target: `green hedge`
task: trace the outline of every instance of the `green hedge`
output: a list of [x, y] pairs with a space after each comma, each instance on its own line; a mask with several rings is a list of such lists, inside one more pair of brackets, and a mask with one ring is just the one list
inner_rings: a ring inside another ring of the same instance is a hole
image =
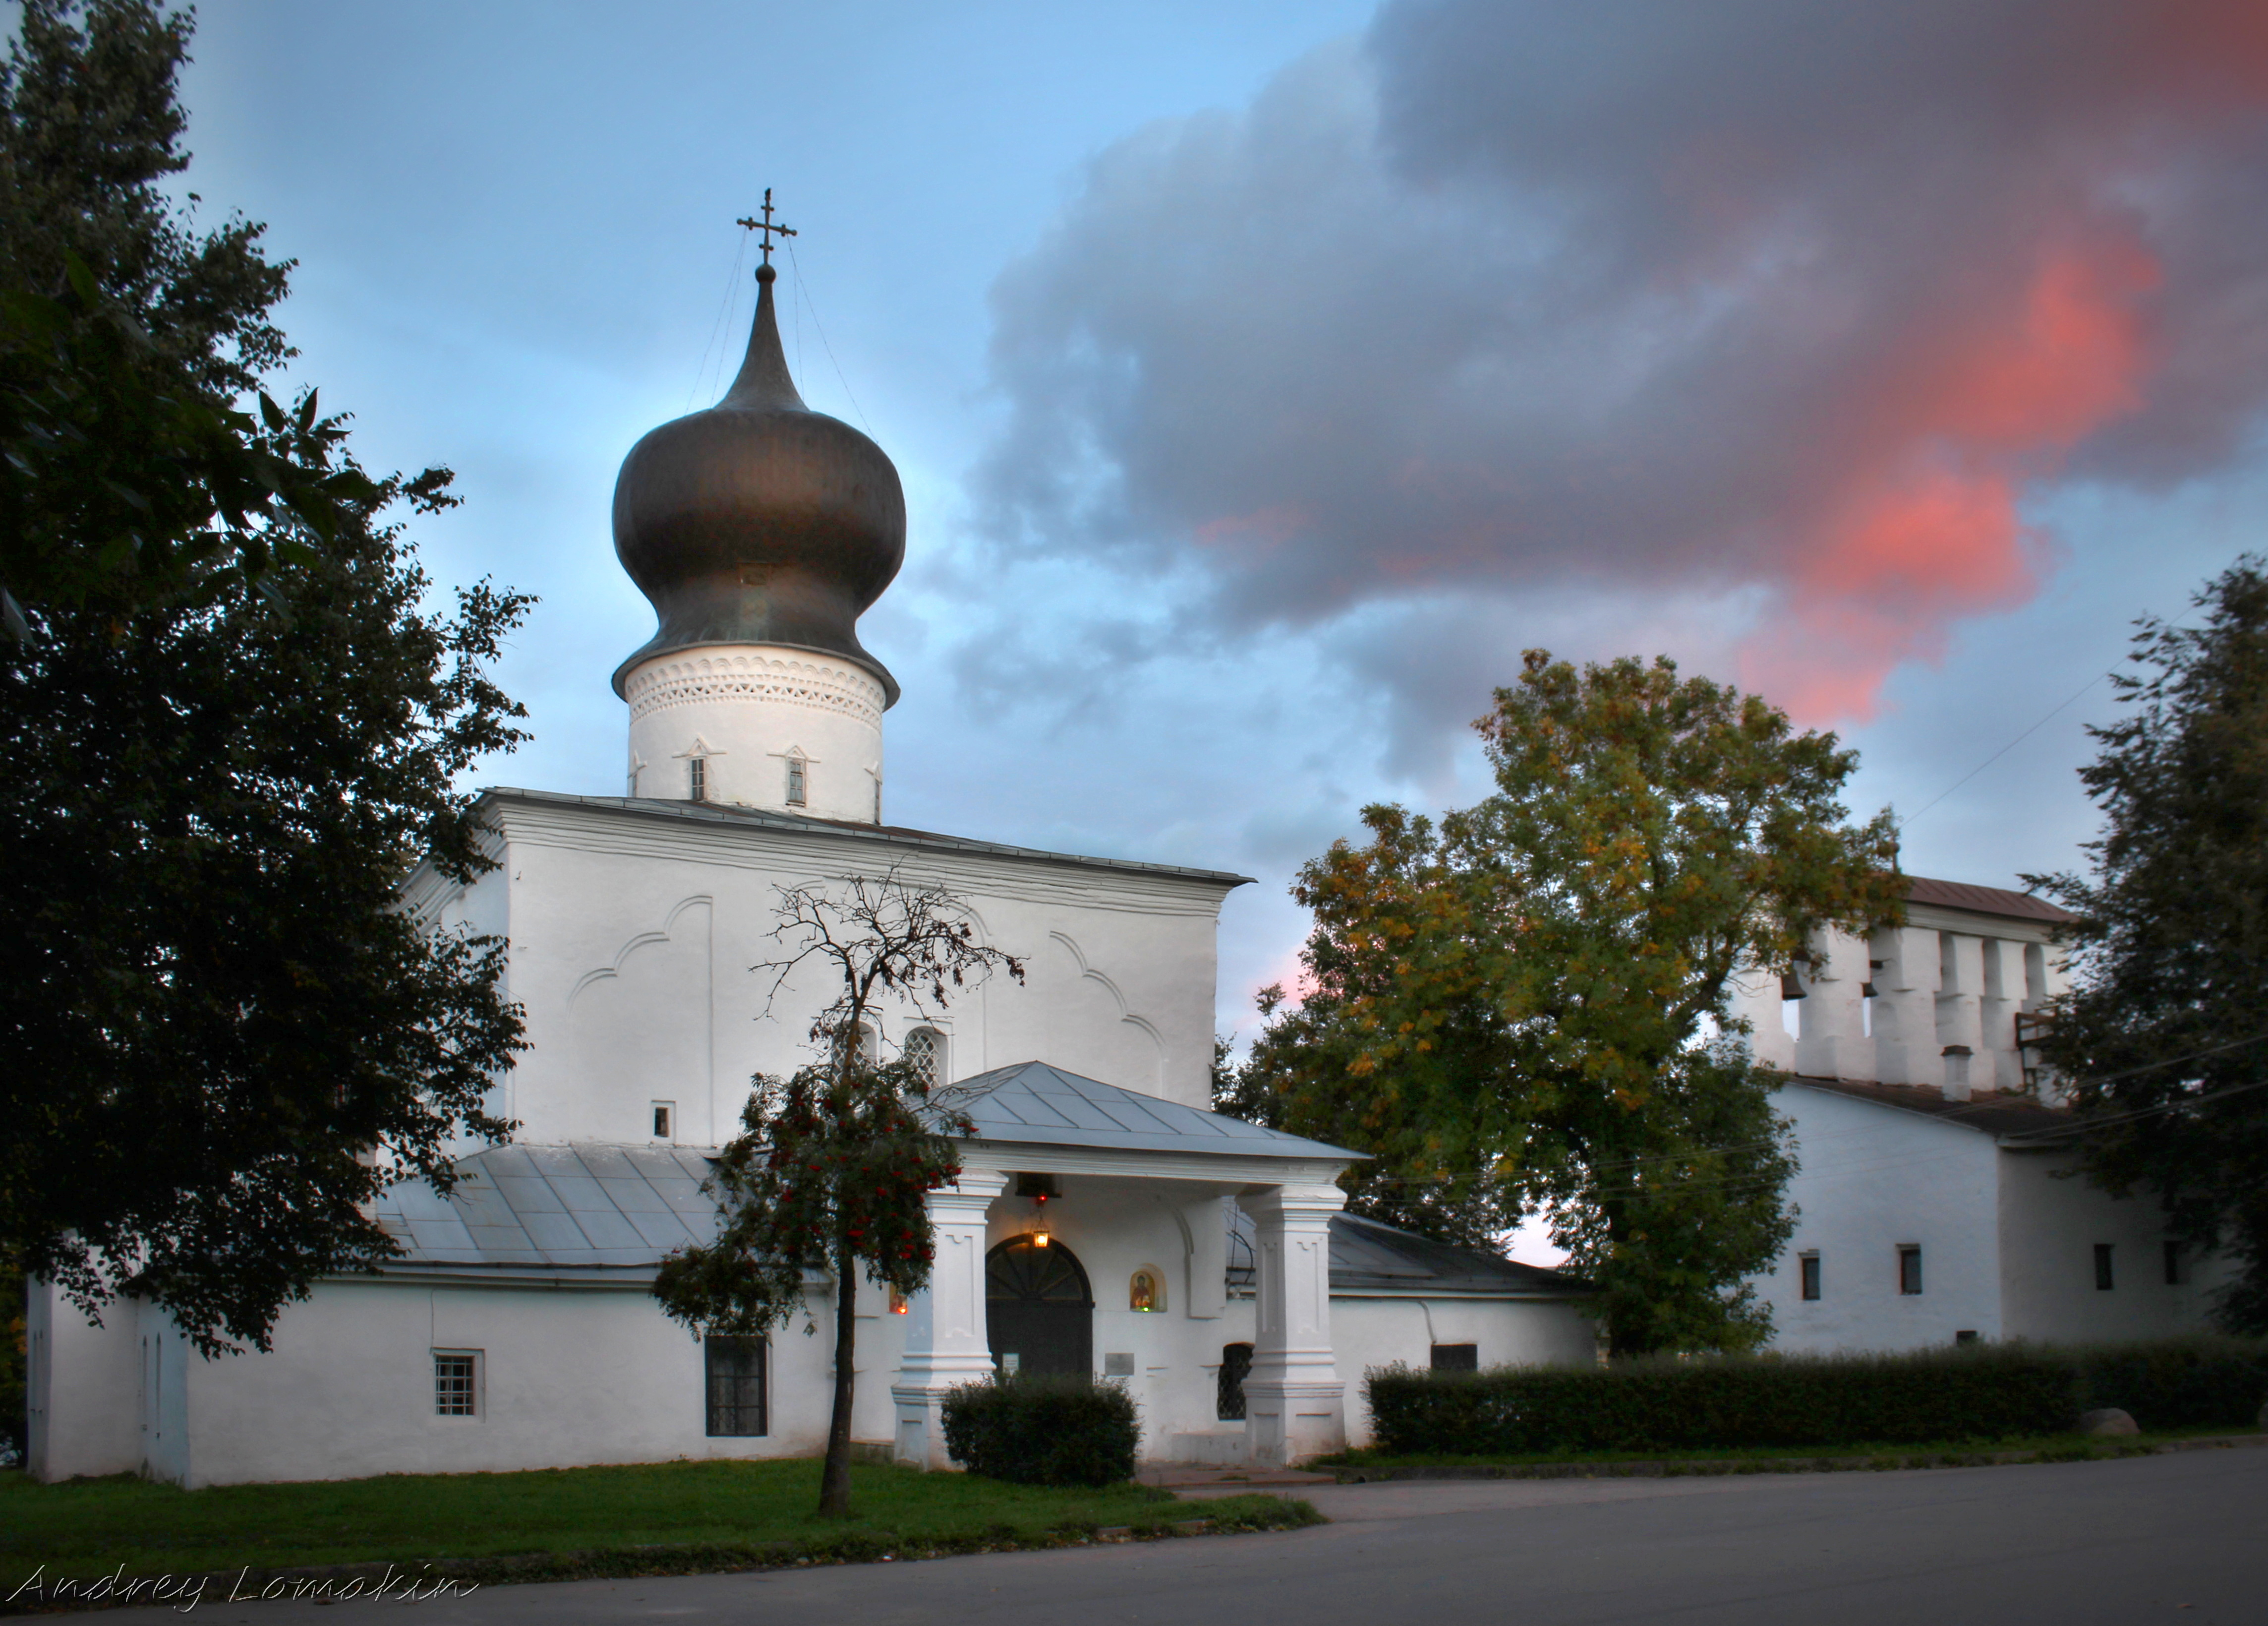
[[2114, 1406], [2129, 1411], [2146, 1430], [2252, 1424], [2268, 1392], [2268, 1344], [2199, 1338], [2146, 1345], [2068, 1349], [2017, 1344], [1885, 1356], [1646, 1358], [1596, 1368], [1511, 1368], [1467, 1374], [1373, 1369], [1366, 1381], [1377, 1449], [1394, 1455], [1480, 1455], [1900, 1445], [2034, 1436], [2071, 1430], [2084, 1409]]
[[1123, 1387], [1076, 1377], [1018, 1375], [950, 1390], [942, 1410], [948, 1455], [972, 1473], [1013, 1482], [1055, 1486], [1104, 1486], [1129, 1480], [1133, 1476], [1139, 1430], [1136, 1404]]

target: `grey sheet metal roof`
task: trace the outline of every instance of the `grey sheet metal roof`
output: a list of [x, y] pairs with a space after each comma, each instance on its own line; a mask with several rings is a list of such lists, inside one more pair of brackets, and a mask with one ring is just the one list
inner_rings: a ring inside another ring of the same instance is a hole
[[992, 1070], [954, 1084], [948, 1098], [976, 1122], [976, 1139], [1035, 1145], [1150, 1150], [1260, 1157], [1359, 1158], [1363, 1154], [1138, 1093], [1031, 1061]]
[[[1362, 1216], [1343, 1213], [1331, 1217], [1329, 1231], [1329, 1290], [1336, 1297], [1465, 1297], [1562, 1299], [1587, 1296], [1597, 1291], [1590, 1283], [1565, 1272], [1521, 1263], [1489, 1252], [1446, 1244]], [[1250, 1288], [1254, 1278], [1253, 1220], [1233, 1202], [1225, 1203], [1230, 1231], [1228, 1276], [1232, 1288]]]
[[1197, 881], [1228, 889], [1255, 883], [1253, 876], [1156, 862], [1058, 853], [904, 827], [822, 818], [772, 809], [672, 800], [581, 795], [507, 787], [491, 787], [481, 793], [488, 798], [575, 807], [714, 825], [733, 825], [817, 832], [894, 846], [914, 846]]
[[688, 1149], [584, 1144], [566, 1147], [503, 1146], [460, 1159], [458, 1185], [447, 1199], [420, 1182], [394, 1186], [380, 1197], [375, 1217], [407, 1250], [393, 1265], [562, 1268], [650, 1267], [679, 1245], [713, 1238], [718, 1220], [714, 1201], [698, 1189], [709, 1171], [704, 1154]]

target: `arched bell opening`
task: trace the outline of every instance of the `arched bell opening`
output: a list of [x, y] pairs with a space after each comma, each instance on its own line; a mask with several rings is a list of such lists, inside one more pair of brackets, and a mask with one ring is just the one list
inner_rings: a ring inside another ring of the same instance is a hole
[[1093, 1331], [1094, 1300], [1088, 1276], [1074, 1253], [1054, 1238], [1042, 1244], [1032, 1235], [1016, 1236], [991, 1249], [987, 1257], [986, 1288], [989, 1341], [996, 1369], [1027, 1373], [1091, 1375], [1094, 1371]]

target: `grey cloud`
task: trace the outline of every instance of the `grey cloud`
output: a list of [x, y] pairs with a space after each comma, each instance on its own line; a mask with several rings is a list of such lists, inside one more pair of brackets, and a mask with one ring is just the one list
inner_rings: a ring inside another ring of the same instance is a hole
[[[2080, 476], [2163, 483], [2213, 471], [2245, 445], [2267, 388], [2268, 36], [2239, 7], [2051, 0], [1823, 7], [1794, 0], [1618, 7], [1442, 0], [1388, 6], [1367, 35], [1291, 64], [1246, 107], [1154, 123], [1099, 156], [1050, 233], [996, 284], [993, 370], [1006, 425], [972, 483], [984, 525], [1015, 553], [1079, 556], [1157, 580], [1197, 570], [1182, 613], [1189, 626], [1309, 625], [1436, 597], [1512, 605], [1546, 588], [1653, 604], [1670, 593], [1782, 613], [1793, 639], [1765, 669], [1794, 689], [1808, 668], [1851, 669], [1819, 688], [1815, 711], [1859, 710], [1898, 661], [1934, 655], [1951, 624], [2023, 602], [2053, 560], [2015, 514], [2040, 482]], [[1483, 661], [1432, 648], [1366, 657], [1423, 714]], [[1402, 637], [1475, 643], [1498, 634], [1407, 614]]]

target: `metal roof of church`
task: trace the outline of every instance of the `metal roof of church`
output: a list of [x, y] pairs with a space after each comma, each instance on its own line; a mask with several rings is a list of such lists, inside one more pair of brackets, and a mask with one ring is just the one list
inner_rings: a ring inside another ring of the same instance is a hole
[[1229, 888], [1252, 883], [1256, 878], [1237, 874], [1147, 861], [1066, 854], [902, 827], [816, 817], [770, 809], [686, 801], [579, 795], [506, 787], [491, 787], [482, 793], [487, 798], [585, 808], [604, 811], [725, 825], [814, 832], [870, 841], [1204, 882]]
[[[460, 1184], [447, 1199], [420, 1183], [396, 1186], [381, 1198], [377, 1216], [406, 1252], [384, 1268], [419, 1275], [460, 1269], [492, 1272], [571, 1273], [574, 1280], [644, 1280], [662, 1257], [678, 1246], [714, 1237], [718, 1219], [713, 1201], [698, 1189], [709, 1171], [710, 1154], [696, 1149], [583, 1144], [562, 1147], [499, 1147], [460, 1160]], [[1330, 1220], [1329, 1279], [1333, 1292], [1359, 1297], [1419, 1295], [1564, 1297], [1594, 1290], [1578, 1277], [1434, 1240], [1359, 1216], [1340, 1214]], [[1231, 1282], [1249, 1286], [1251, 1220], [1228, 1202]], [[1095, 1081], [1077, 1080], [1079, 1099], [1088, 1100]], [[1044, 1095], [1064, 1098], [1042, 1081], [1029, 1081]]]
[[1028, 1061], [988, 1071], [953, 1085], [951, 1100], [975, 1121], [976, 1140], [1020, 1144], [1186, 1152], [1245, 1157], [1358, 1158], [1366, 1155], [1140, 1093], [1062, 1070], [1044, 1062]]
[[692, 1149], [582, 1144], [572, 1146], [499, 1146], [458, 1161], [459, 1182], [448, 1198], [419, 1181], [391, 1187], [379, 1201], [376, 1218], [408, 1251], [403, 1263], [419, 1266], [650, 1267], [674, 1248], [715, 1236], [716, 1203], [698, 1188], [710, 1171], [706, 1154]]

